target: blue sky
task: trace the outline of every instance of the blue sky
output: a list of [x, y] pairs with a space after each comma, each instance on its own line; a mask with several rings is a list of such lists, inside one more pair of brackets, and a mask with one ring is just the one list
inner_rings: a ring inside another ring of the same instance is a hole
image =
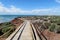
[[0, 0], [0, 15], [60, 15], [60, 0]]

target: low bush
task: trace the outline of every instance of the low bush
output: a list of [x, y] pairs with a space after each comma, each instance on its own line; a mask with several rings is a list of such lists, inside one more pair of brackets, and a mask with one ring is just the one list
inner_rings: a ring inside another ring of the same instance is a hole
[[50, 25], [52, 26], [49, 26], [49, 31], [54, 32], [56, 26], [53, 22], [53, 24]]

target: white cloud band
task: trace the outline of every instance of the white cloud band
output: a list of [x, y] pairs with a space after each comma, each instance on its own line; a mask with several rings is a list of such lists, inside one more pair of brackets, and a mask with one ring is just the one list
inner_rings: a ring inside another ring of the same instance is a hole
[[40, 15], [47, 15], [45, 14], [50, 15], [54, 14], [58, 13], [56, 14], [60, 13], [60, 8], [54, 8], [42, 9], [36, 9], [28, 11], [20, 9], [21, 8], [16, 8], [15, 6], [11, 5], [10, 8], [5, 7], [0, 1], [0, 16], [1, 14], [1, 13], [6, 14], [12, 14], [10, 15], [14, 14], [12, 15], [16, 14], [20, 14], [18, 15], [23, 14], [31, 14], [29, 15], [33, 14], [37, 15], [35, 14]]

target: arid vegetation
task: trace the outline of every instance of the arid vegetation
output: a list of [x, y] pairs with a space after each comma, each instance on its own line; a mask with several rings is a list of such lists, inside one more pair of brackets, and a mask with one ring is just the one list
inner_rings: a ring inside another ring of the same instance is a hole
[[[46, 17], [42, 16], [38, 18], [37, 16], [37, 19], [34, 21], [33, 19], [32, 22], [35, 28], [37, 28], [41, 33], [42, 31], [42, 34], [48, 39], [46, 40], [59, 40], [59, 39], [60, 36], [57, 35], [60, 35], [60, 20], [60, 16], [44, 16]], [[40, 33], [39, 32], [39, 34], [40, 34]], [[58, 38], [57, 38], [57, 37], [58, 37]], [[56, 38], [56, 39], [55, 39], [55, 38]]]
[[22, 23], [23, 23], [23, 20], [19, 19], [20, 18], [16, 18], [11, 21], [10, 22], [0, 23], [0, 40], [4, 40], [6, 38], [15, 31], [18, 26]]

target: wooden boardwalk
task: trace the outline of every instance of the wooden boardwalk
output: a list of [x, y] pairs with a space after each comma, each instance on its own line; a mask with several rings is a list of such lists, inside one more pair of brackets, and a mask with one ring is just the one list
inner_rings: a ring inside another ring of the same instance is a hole
[[[37, 40], [38, 35], [37, 34], [34, 28], [32, 26], [31, 28], [31, 24], [30, 21], [25, 21], [24, 23], [19, 26], [20, 27], [16, 29], [15, 32], [10, 35], [6, 40]], [[33, 30], [31, 29], [33, 28]], [[34, 30], [34, 32], [32, 31]], [[35, 36], [37, 37], [34, 37]], [[39, 39], [39, 38], [38, 37], [38, 39]]]

